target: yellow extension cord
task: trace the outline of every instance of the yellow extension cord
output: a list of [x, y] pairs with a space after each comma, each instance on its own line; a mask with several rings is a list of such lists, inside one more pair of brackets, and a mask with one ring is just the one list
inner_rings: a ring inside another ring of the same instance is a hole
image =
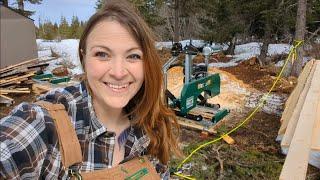
[[[203, 144], [198, 147], [194, 150], [178, 165], [176, 169], [180, 169], [184, 163], [190, 159], [196, 152], [203, 148], [220, 140], [224, 137], [236, 131], [255, 115], [258, 110], [262, 108], [268, 97], [274, 88], [276, 84], [279, 80], [282, 75], [285, 68], [291, 57], [293, 63], [297, 56], [297, 52], [296, 49], [304, 42], [295, 40], [294, 42], [295, 44], [290, 51], [288, 56], [281, 70], [273, 84], [268, 93], [263, 96], [260, 100], [259, 104], [257, 106], [246, 119], [245, 119], [238, 125], [234, 128], [232, 129], [228, 132], [222, 135], [218, 138], [214, 139], [213, 140]], [[191, 180], [195, 180], [195, 178], [181, 174], [182, 173], [175, 172], [174, 174], [182, 178]]]

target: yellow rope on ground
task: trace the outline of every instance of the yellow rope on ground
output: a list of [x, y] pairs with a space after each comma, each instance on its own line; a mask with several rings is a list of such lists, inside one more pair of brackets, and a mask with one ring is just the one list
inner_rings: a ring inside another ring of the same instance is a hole
[[[199, 150], [222, 139], [224, 137], [232, 133], [237, 130], [242, 126], [255, 115], [258, 110], [260, 110], [266, 101], [268, 97], [274, 88], [276, 84], [279, 80], [286, 66], [292, 56], [292, 64], [297, 55], [297, 47], [298, 47], [304, 42], [295, 40], [294, 43], [294, 45], [290, 51], [288, 56], [286, 60], [285, 59], [285, 63], [282, 68], [276, 79], [267, 94], [266, 94], [261, 98], [259, 103], [256, 108], [252, 111], [250, 115], [237, 126], [228, 132], [220, 136], [220, 137], [208, 142], [201, 145], [194, 150], [178, 165], [177, 169], [180, 169], [185, 162], [187, 161]], [[195, 180], [193, 179], [196, 179], [188, 176], [184, 176], [183, 174], [176, 172], [174, 174], [185, 179]]]

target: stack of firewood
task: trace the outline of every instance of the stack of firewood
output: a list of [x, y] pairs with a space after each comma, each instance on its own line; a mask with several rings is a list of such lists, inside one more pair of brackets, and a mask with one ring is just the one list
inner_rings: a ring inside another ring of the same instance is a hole
[[31, 91], [30, 87], [34, 82], [31, 78], [38, 73], [42, 73], [43, 70], [50, 64], [47, 62], [57, 58], [55, 58], [42, 61], [41, 62], [38, 58], [34, 58], [36, 59], [27, 60], [17, 64], [13, 65], [0, 69], [0, 103], [4, 103], [8, 105], [14, 104], [13, 103], [13, 98], [9, 97], [13, 94], [28, 93], [32, 92]]

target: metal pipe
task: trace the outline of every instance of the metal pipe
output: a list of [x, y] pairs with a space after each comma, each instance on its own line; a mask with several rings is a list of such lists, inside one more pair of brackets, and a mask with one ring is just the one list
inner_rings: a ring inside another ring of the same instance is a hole
[[185, 78], [185, 82], [184, 82], [185, 84], [189, 83], [191, 79], [192, 69], [192, 55], [190, 54], [186, 54], [185, 57], [185, 74], [184, 72]]

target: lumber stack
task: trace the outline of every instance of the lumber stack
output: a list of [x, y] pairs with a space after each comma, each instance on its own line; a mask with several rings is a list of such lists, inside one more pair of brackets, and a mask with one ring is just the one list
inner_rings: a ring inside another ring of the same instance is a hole
[[17, 64], [13, 65], [0, 69], [0, 103], [5, 103], [3, 104], [10, 105], [14, 103], [13, 98], [11, 98], [8, 94], [26, 93], [30, 93], [31, 91], [32, 90], [28, 87], [34, 83], [31, 79], [37, 72], [41, 71], [49, 65], [47, 62], [57, 58], [54, 58], [43, 61], [41, 61], [37, 58], [33, 59], [27, 60]]
[[312, 60], [307, 63], [298, 79], [298, 83], [294, 90], [287, 100], [284, 111], [282, 115], [281, 122], [282, 124], [279, 130], [277, 139], [281, 141], [281, 148], [283, 153], [287, 155], [280, 177], [280, 179], [288, 180], [295, 179], [305, 179], [307, 171], [308, 163], [320, 169], [320, 61]]

